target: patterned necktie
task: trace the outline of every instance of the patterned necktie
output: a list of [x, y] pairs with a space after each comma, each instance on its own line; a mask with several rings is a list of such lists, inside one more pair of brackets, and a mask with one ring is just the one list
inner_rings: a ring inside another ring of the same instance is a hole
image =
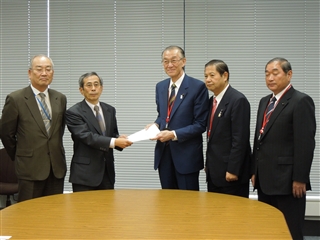
[[265, 117], [267, 122], [268, 122], [271, 115], [274, 110], [274, 106], [276, 101], [277, 101], [276, 97], [273, 97], [270, 102], [268, 106], [267, 105], [266, 115]]
[[175, 91], [176, 85], [173, 83], [172, 82], [171, 89], [171, 93], [169, 98], [168, 105], [169, 109], [171, 109], [174, 101], [175, 99]]
[[207, 135], [208, 133], [208, 139], [210, 136], [212, 127], [212, 123], [214, 118], [214, 116], [217, 106], [217, 101], [215, 97], [214, 96], [213, 102], [211, 114], [210, 119], [209, 129]]
[[105, 130], [106, 132], [105, 126], [103, 122], [102, 116], [101, 115], [99, 111], [99, 106], [96, 105], [95, 104], [94, 109], [96, 113], [96, 118], [99, 124], [102, 134], [105, 135]]
[[47, 133], [49, 134], [51, 125], [51, 119], [49, 109], [47, 104], [46, 103], [45, 99], [46, 95], [43, 93], [39, 93], [41, 104], [41, 112], [42, 118], [44, 122]]

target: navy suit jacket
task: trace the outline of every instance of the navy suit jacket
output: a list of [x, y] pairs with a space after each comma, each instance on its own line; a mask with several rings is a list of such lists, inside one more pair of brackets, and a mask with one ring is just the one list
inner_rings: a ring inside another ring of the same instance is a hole
[[[203, 82], [194, 78], [185, 75], [176, 97], [171, 113], [168, 129], [175, 130], [178, 140], [176, 141], [169, 141], [172, 156], [175, 167], [178, 172], [182, 174], [189, 174], [200, 170], [204, 168], [203, 147], [203, 141], [202, 134], [206, 128], [206, 122], [207, 118], [209, 101], [208, 90]], [[168, 90], [170, 82], [169, 78], [159, 82], [156, 86], [156, 100], [158, 116], [155, 122], [159, 125], [160, 130], [165, 130], [168, 105]], [[155, 154], [154, 169], [157, 169], [161, 160], [164, 149], [166, 143], [163, 143], [158, 140], [155, 149]]]
[[285, 195], [292, 194], [292, 183], [295, 181], [306, 183], [307, 190], [311, 189], [309, 176], [312, 162], [315, 145], [316, 119], [315, 121], [315, 108], [314, 103], [311, 97], [298, 91], [291, 87], [281, 98], [272, 114], [261, 138], [259, 139], [260, 131], [262, 124], [265, 110], [272, 95], [268, 95], [260, 100], [258, 111], [254, 143], [254, 158], [253, 173], [257, 174], [258, 179], [257, 183], [265, 194], [272, 195]]
[[102, 181], [106, 167], [112, 183], [114, 184], [115, 179], [113, 148], [109, 148], [110, 144], [111, 138], [116, 138], [119, 136], [116, 118], [116, 112], [115, 108], [108, 104], [100, 102], [101, 109], [102, 109], [106, 126], [106, 134], [103, 136], [98, 123], [92, 110], [84, 100], [76, 104], [67, 110], [66, 115], [66, 122], [74, 143], [73, 148], [73, 155], [70, 170], [70, 177], [69, 181], [72, 183], [94, 187], [99, 185]]
[[[212, 181], [215, 185], [220, 187], [231, 186], [239, 184], [248, 183], [251, 176], [250, 174], [251, 158], [250, 133], [250, 105], [246, 97], [241, 93], [229, 85], [216, 110], [212, 126], [210, 137], [208, 140], [206, 156], [206, 167]], [[227, 172], [234, 174], [238, 176], [238, 181], [227, 182], [225, 178]], [[208, 118], [208, 127], [210, 122], [211, 110], [210, 110]], [[212, 109], [213, 97], [210, 100], [210, 109]]]

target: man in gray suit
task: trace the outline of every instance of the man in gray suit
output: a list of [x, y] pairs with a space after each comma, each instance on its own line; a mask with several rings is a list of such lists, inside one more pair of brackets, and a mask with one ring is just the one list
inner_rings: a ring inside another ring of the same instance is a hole
[[116, 117], [116, 112], [115, 108], [108, 104], [99, 101], [103, 88], [103, 82], [96, 72], [89, 72], [81, 76], [79, 80], [79, 87], [80, 93], [84, 96], [84, 100], [76, 104], [67, 110], [66, 115], [67, 126], [72, 135], [74, 143], [73, 147], [74, 153], [72, 159], [70, 171], [70, 180], [74, 192], [81, 191], [109, 189], [114, 189], [115, 177], [113, 149], [121, 150], [129, 146], [133, 143], [127, 139], [126, 136], [119, 136]]
[[254, 188], [258, 190], [258, 200], [269, 204], [279, 209], [283, 213], [290, 231], [293, 239], [303, 239], [303, 226], [306, 203], [306, 191], [311, 189], [310, 180], [309, 176], [315, 147], [315, 134], [316, 130], [315, 109], [314, 103], [311, 97], [293, 88], [291, 84], [292, 72], [291, 64], [286, 59], [278, 57], [270, 60], [266, 65], [265, 70], [265, 79], [267, 87], [273, 92], [261, 99], [258, 108], [256, 128], [254, 142], [254, 160], [252, 181]]
[[31, 60], [28, 73], [31, 84], [27, 87], [13, 92], [8, 95], [2, 112], [1, 125], [1, 140], [9, 155], [15, 162], [16, 173], [19, 181], [19, 189], [18, 202], [38, 197], [61, 193], [63, 192], [64, 180], [66, 172], [66, 166], [65, 153], [62, 139], [65, 127], [66, 96], [52, 89], [48, 88], [52, 81], [54, 72], [52, 59], [44, 55], [36, 55]]

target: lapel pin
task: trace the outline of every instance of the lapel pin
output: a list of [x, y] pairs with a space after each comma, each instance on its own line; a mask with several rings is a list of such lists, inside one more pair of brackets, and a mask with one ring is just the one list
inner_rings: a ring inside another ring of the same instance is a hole
[[218, 115], [218, 117], [221, 117], [223, 113], [223, 111], [225, 110], [221, 109]]

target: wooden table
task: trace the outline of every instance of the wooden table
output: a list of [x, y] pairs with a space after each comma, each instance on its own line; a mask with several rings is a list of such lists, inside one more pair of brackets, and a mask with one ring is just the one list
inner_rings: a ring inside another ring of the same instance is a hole
[[12, 236], [12, 239], [274, 239], [291, 239], [290, 234], [281, 212], [271, 206], [254, 200], [228, 195], [204, 192], [176, 190], [106, 190], [102, 191], [91, 191], [57, 195], [39, 198], [15, 204], [1, 211], [0, 236]]

